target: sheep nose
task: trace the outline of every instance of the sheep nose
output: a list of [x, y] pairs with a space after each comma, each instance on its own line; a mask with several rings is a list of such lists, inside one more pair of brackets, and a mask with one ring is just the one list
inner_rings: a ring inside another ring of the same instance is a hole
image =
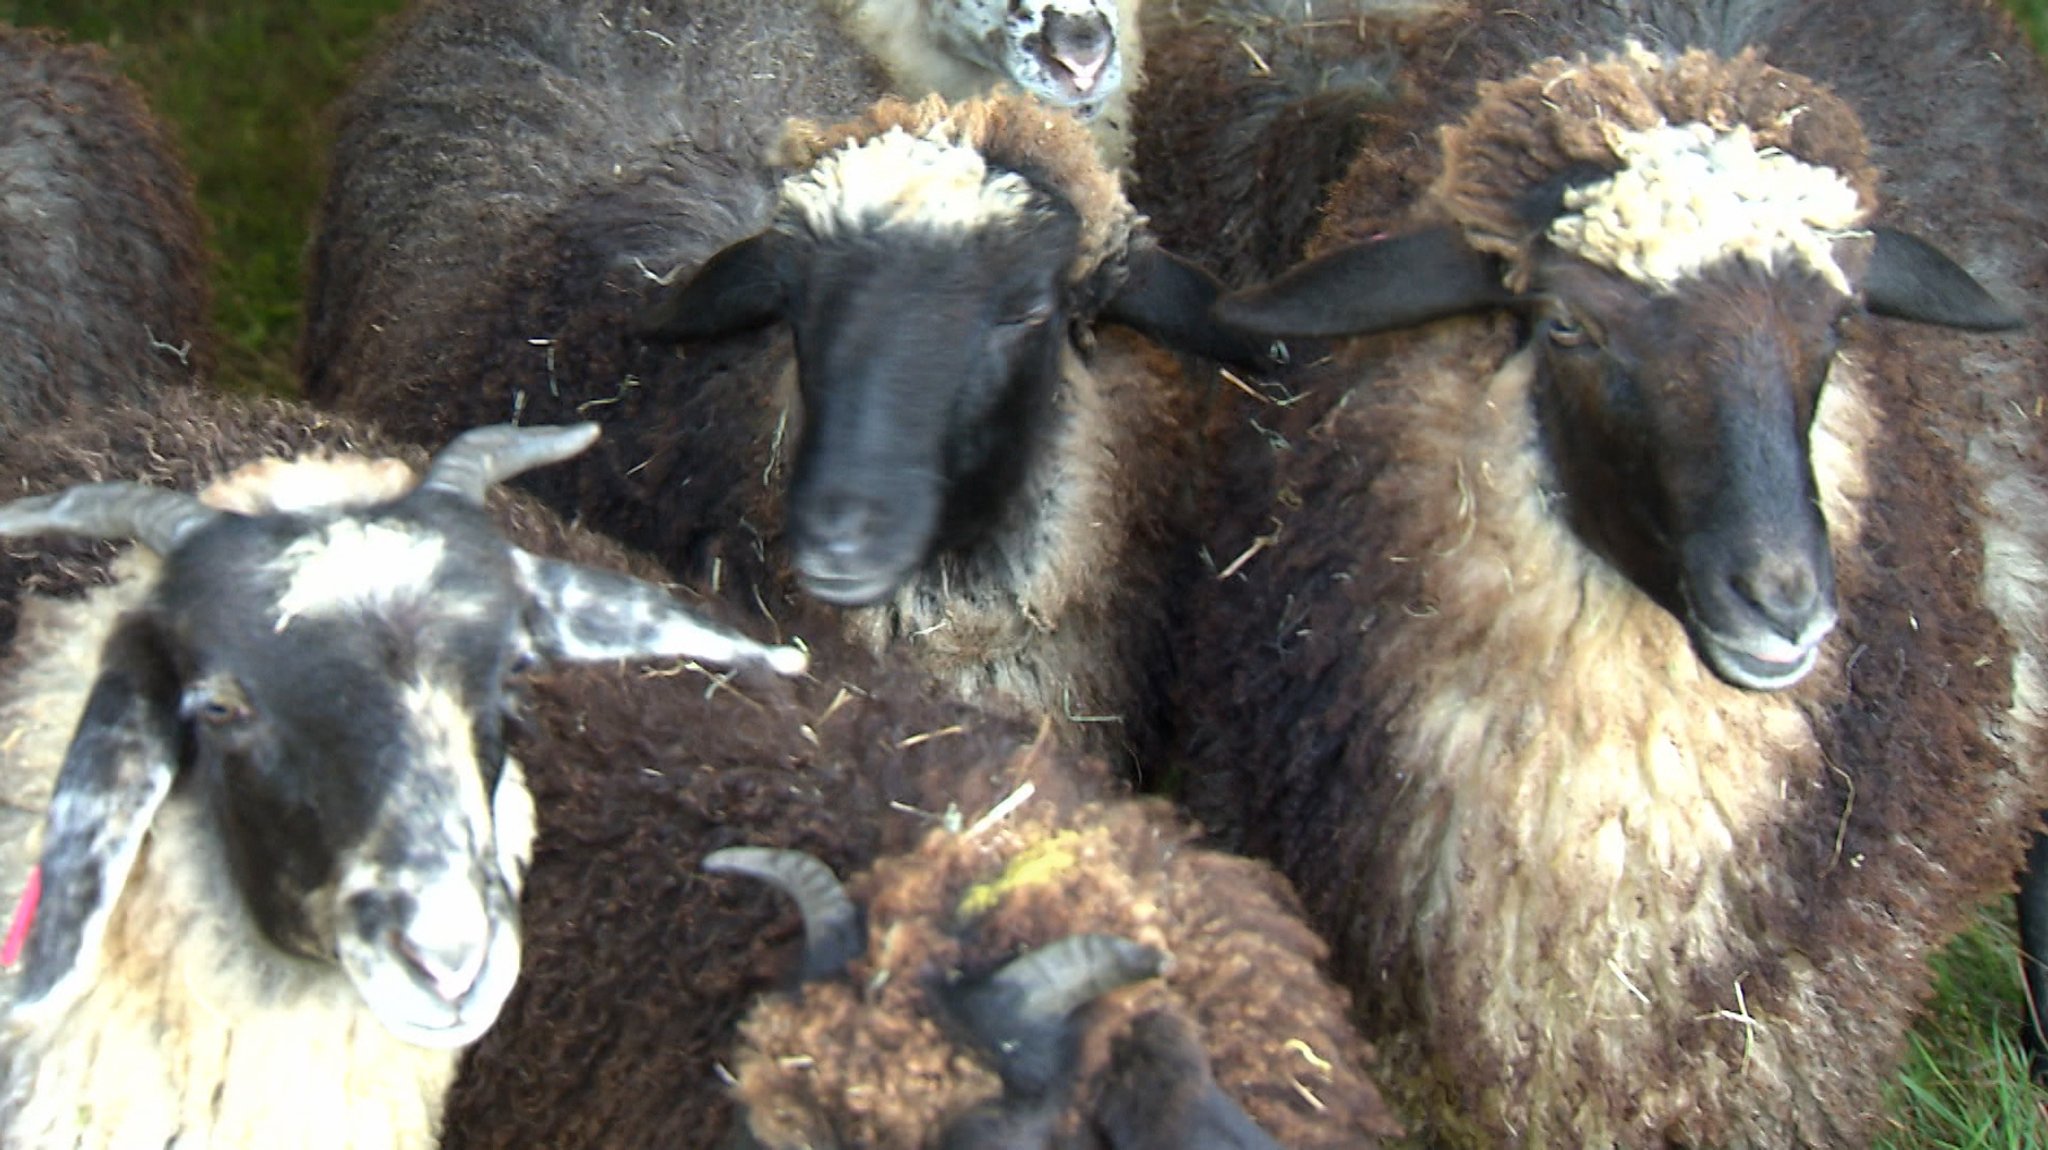
[[1763, 556], [1731, 574], [1730, 583], [1735, 596], [1789, 643], [1809, 642], [1815, 631], [1825, 632], [1834, 623], [1834, 612], [1823, 591], [1824, 581], [1813, 563], [1797, 555], [1775, 554]]
[[878, 524], [885, 520], [884, 510], [878, 501], [863, 495], [851, 493], [835, 493], [820, 497], [808, 509], [805, 519], [805, 534], [811, 547], [832, 559], [843, 560], [858, 557], [875, 536]]
[[475, 983], [482, 969], [487, 951], [486, 939], [447, 940], [436, 942], [421, 939], [412, 934], [394, 932], [393, 948], [411, 968], [415, 978], [442, 1000], [452, 1003], [461, 999]]

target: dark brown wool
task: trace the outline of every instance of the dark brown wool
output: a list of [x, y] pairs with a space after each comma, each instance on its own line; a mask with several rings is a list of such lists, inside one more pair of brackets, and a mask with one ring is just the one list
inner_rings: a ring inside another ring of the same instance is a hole
[[212, 354], [205, 327], [208, 299], [202, 233], [190, 176], [136, 87], [119, 76], [103, 50], [61, 44], [39, 33], [0, 27], [0, 350], [0, 436], [25, 434], [74, 403], [145, 400], [167, 384], [186, 383], [205, 372]]

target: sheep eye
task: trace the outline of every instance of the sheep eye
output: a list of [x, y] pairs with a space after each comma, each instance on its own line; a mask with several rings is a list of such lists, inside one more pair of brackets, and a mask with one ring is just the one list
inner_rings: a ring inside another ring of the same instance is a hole
[[1588, 341], [1588, 334], [1582, 326], [1568, 319], [1562, 318], [1554, 318], [1548, 322], [1548, 337], [1553, 345], [1564, 348], [1578, 348]]
[[186, 696], [181, 707], [186, 718], [197, 721], [209, 727], [222, 728], [243, 724], [250, 717], [251, 711], [247, 704], [239, 700], [214, 694], [194, 691]]

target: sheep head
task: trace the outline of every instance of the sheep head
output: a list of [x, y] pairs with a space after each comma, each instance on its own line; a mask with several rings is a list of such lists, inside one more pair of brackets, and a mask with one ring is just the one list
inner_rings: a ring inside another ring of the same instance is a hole
[[1009, 79], [1027, 94], [1056, 107], [1069, 108], [1082, 118], [1094, 118], [1125, 81], [1124, 32], [1113, 0], [925, 0], [926, 13], [937, 39], [957, 54]]
[[491, 1025], [519, 972], [518, 897], [535, 830], [531, 798], [504, 744], [512, 676], [533, 662], [681, 656], [720, 663], [760, 660], [788, 673], [802, 668], [801, 652], [761, 646], [698, 621], [655, 585], [530, 554], [505, 542], [485, 514], [484, 492], [499, 480], [582, 451], [597, 436], [594, 425], [557, 429], [488, 428], [466, 434], [437, 456], [419, 486], [399, 498], [346, 507], [242, 514], [211, 508], [192, 496], [130, 484], [96, 484], [0, 506], [0, 535], [63, 534], [138, 541], [162, 557], [145, 599], [115, 624], [55, 786], [42, 859], [44, 898], [28, 940], [17, 1011], [65, 1010], [93, 978], [109, 919], [160, 805], [174, 795], [203, 812], [224, 878], [265, 940], [286, 955], [339, 966], [374, 1015], [400, 1038], [426, 1047], [466, 1045]]
[[1793, 686], [1811, 670], [1836, 619], [1833, 565], [1807, 441], [1846, 319], [1860, 310], [1967, 328], [2010, 327], [2016, 318], [1947, 257], [1912, 235], [1873, 225], [1877, 181], [1856, 114], [1827, 90], [1745, 53], [1729, 60], [1698, 51], [1667, 59], [1634, 47], [1608, 60], [1548, 60], [1514, 81], [1483, 86], [1475, 110], [1443, 134], [1444, 169], [1430, 197], [1447, 226], [1328, 252], [1269, 284], [1220, 303], [1226, 322], [1276, 334], [1341, 335], [1390, 330], [1465, 312], [1511, 307], [1528, 314], [1540, 421], [1568, 515], [1581, 537], [1681, 620], [1701, 661], [1729, 684], [1763, 691]]
[[[872, 941], [866, 915], [824, 863], [800, 852], [744, 847], [712, 852], [705, 869], [761, 877], [794, 898], [805, 924], [805, 948], [797, 1001], [772, 1005], [771, 1032], [793, 1027], [868, 1060], [897, 1043], [917, 1052], [883, 1058], [899, 1069], [887, 1118], [862, 1114], [873, 1084], [854, 1088], [863, 1072], [850, 1069], [846, 1098], [835, 1098], [834, 1050], [815, 1050], [819, 1077], [797, 1089], [745, 1058], [740, 1062], [742, 1110], [731, 1144], [765, 1150], [797, 1147], [910, 1145], [1041, 1150], [1074, 1145], [1120, 1150], [1173, 1146], [1271, 1150], [1275, 1145], [1216, 1084], [1196, 1029], [1172, 1007], [1151, 1006], [1122, 1026], [1100, 1018], [1095, 1003], [1164, 973], [1167, 957], [1159, 950], [1110, 933], [1071, 933], [995, 961], [923, 964], [904, 956], [921, 948], [911, 937], [938, 922], [969, 933], [1001, 891], [1067, 853], [1072, 844], [1056, 838], [1011, 859], [1005, 875], [972, 889], [954, 910], [914, 927], [888, 921], [930, 893], [914, 860], [876, 896], [881, 925]], [[849, 965], [871, 954], [890, 971], [887, 1004], [849, 1002]], [[1107, 1030], [1117, 1031], [1106, 1055], [1084, 1050]], [[981, 1086], [991, 1069], [1001, 1087]]]
[[840, 606], [871, 605], [894, 592], [937, 551], [969, 548], [1008, 508], [1055, 421], [1065, 417], [1056, 398], [1077, 343], [1098, 320], [1127, 324], [1177, 348], [1236, 361], [1263, 360], [1265, 344], [1219, 333], [1206, 316], [1219, 291], [1215, 280], [1152, 244], [1082, 127], [1016, 95], [957, 104], [885, 102], [861, 121], [829, 130], [794, 127], [783, 157], [797, 170], [784, 181], [776, 216], [768, 230], [728, 247], [653, 302], [641, 321], [648, 334], [671, 340], [703, 339], [779, 321], [793, 331], [803, 415], [790, 480], [788, 522], [796, 569], [809, 592]]

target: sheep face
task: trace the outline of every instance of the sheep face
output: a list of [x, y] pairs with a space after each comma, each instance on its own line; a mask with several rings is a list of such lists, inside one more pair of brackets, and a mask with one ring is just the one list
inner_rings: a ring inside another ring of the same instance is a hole
[[525, 554], [500, 538], [482, 508], [484, 487], [503, 476], [580, 451], [596, 434], [589, 426], [565, 431], [486, 429], [466, 436], [438, 458], [421, 486], [399, 500], [348, 509], [245, 515], [215, 510], [190, 497], [124, 483], [86, 487], [0, 507], [0, 535], [51, 531], [140, 540], [164, 557], [147, 598], [115, 626], [55, 789], [42, 865], [46, 899], [30, 936], [18, 1010], [61, 1009], [88, 984], [111, 911], [159, 805], [172, 797], [201, 811], [249, 922], [284, 955], [339, 966], [373, 1014], [400, 1038], [423, 1046], [462, 1046], [489, 1028], [516, 978], [519, 962], [518, 895], [534, 831], [531, 799], [503, 740], [510, 676], [536, 659], [602, 659], [667, 653], [728, 662], [753, 655], [790, 670], [802, 659], [705, 628], [650, 584]]
[[1774, 689], [1795, 683], [1811, 669], [1837, 617], [1832, 560], [1807, 443], [1819, 396], [1837, 347], [1836, 325], [1852, 302], [1812, 273], [1795, 269], [1776, 276], [1741, 258], [1717, 266], [1680, 292], [1664, 294], [1573, 258], [1544, 261], [1534, 308], [1541, 422], [1570, 516], [1579, 535], [1682, 619], [1700, 657], [1723, 679], [1751, 689]]
[[804, 414], [792, 475], [789, 506], [793, 560], [808, 591], [829, 602], [856, 606], [886, 597], [934, 551], [970, 546], [995, 520], [1006, 494], [1017, 487], [1048, 411], [1071, 321], [1062, 305], [1059, 273], [1076, 237], [1072, 218], [1047, 211], [966, 237], [891, 236], [880, 241], [806, 245], [792, 317]]
[[1085, 119], [1095, 117], [1124, 82], [1125, 67], [1117, 9], [1109, 0], [926, 0], [939, 39], [957, 53], [1009, 78], [1027, 93], [1054, 106], [1070, 108]]
[[316, 961], [337, 960], [377, 1015], [400, 1036], [428, 1045], [463, 1045], [489, 1026], [515, 978], [519, 962], [517, 895], [533, 832], [531, 804], [515, 763], [508, 770], [503, 735], [509, 676], [532, 652], [519, 626], [521, 603], [509, 550], [477, 515], [428, 504], [366, 518], [221, 517], [168, 557], [155, 597], [133, 625], [140, 641], [162, 651], [179, 687], [176, 708], [185, 748], [173, 786], [191, 788], [214, 814], [231, 874], [258, 928], [279, 949]]
[[[1541, 374], [1536, 403], [1567, 513], [1582, 538], [1681, 620], [1700, 659], [1720, 678], [1743, 689], [1774, 690], [1795, 685], [1811, 670], [1836, 619], [1832, 564], [1807, 438], [1845, 316], [1858, 309], [1968, 328], [2008, 327], [2013, 315], [1947, 257], [1912, 236], [1882, 228], [1856, 229], [1855, 196], [1826, 173], [1792, 181], [1789, 209], [1771, 202], [1784, 188], [1743, 179], [1717, 196], [1700, 192], [1695, 178], [1634, 181], [1596, 165], [1574, 165], [1517, 193], [1512, 205], [1523, 242], [1503, 260], [1499, 243], [1450, 227], [1339, 249], [1295, 268], [1273, 283], [1219, 302], [1219, 318], [1248, 330], [1309, 336], [1362, 335], [1502, 306], [1527, 312]], [[1706, 148], [1758, 162], [1747, 136], [1659, 128]], [[1614, 203], [1614, 187], [1652, 187], [1644, 199]]]
[[1074, 212], [1014, 173], [988, 167], [972, 148], [897, 132], [839, 150], [787, 184], [775, 228], [724, 250], [653, 313], [653, 324], [668, 337], [702, 336], [777, 319], [790, 325], [796, 350], [803, 416], [791, 476], [788, 522], [795, 566], [808, 592], [836, 605], [864, 605], [887, 597], [937, 550], [968, 547], [992, 522], [1023, 473], [1060, 376], [1062, 356], [1079, 317], [1066, 279], [1080, 240]]

